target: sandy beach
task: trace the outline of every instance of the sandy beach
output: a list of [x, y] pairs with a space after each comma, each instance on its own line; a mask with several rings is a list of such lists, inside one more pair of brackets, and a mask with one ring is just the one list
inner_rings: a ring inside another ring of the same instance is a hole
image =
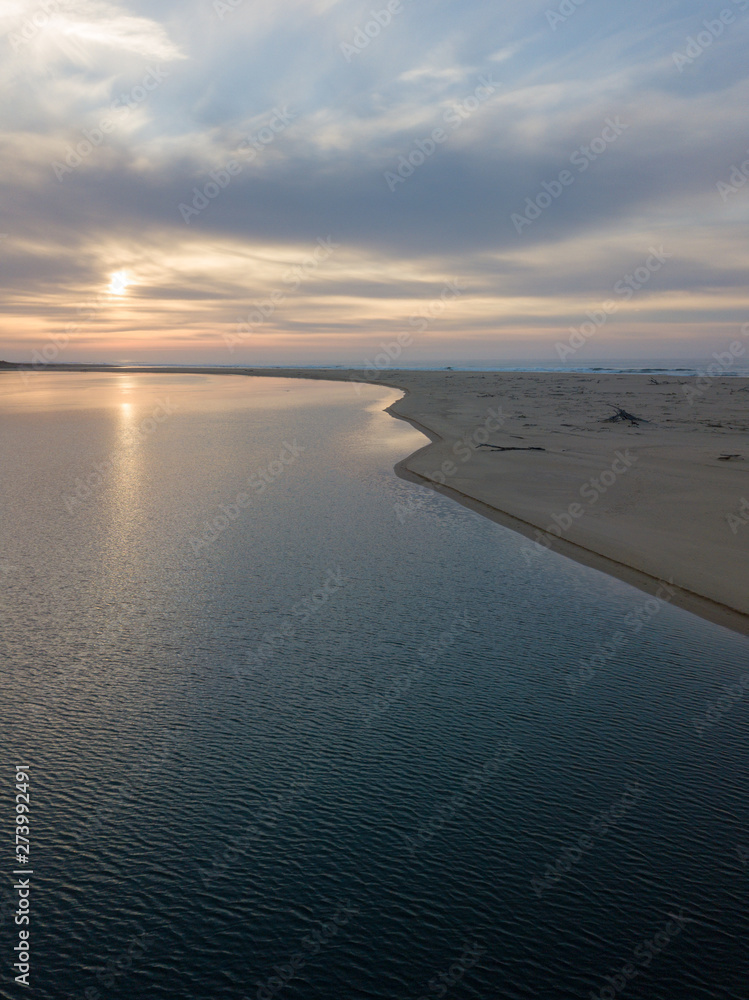
[[[435, 443], [402, 462], [398, 472], [442, 483], [441, 490], [533, 539], [532, 561], [541, 568], [547, 547], [610, 572], [654, 594], [664, 580], [677, 588], [673, 603], [745, 632], [749, 631], [749, 588], [746, 583], [749, 549], [749, 485], [748, 468], [749, 396], [747, 379], [711, 378], [699, 395], [696, 380], [657, 376], [655, 386], [646, 375], [407, 373], [400, 383], [409, 393], [392, 409], [429, 432]], [[609, 421], [618, 406], [642, 421]], [[480, 446], [485, 442], [516, 450], [499, 451]]]
[[[395, 469], [400, 476], [427, 485], [534, 540], [527, 564], [541, 573], [549, 548], [615, 575], [648, 592], [663, 594], [663, 581], [671, 586], [669, 601], [739, 631], [749, 634], [749, 587], [746, 582], [749, 550], [749, 380], [735, 377], [686, 378], [640, 375], [418, 371], [387, 371], [374, 378], [354, 369], [199, 369], [175, 367], [167, 371], [372, 382], [405, 391], [389, 411], [427, 433], [432, 443], [404, 459]], [[112, 371], [94, 366], [70, 365], [53, 370]], [[618, 407], [638, 420], [615, 420]], [[166, 371], [143, 367], [127, 371]]]

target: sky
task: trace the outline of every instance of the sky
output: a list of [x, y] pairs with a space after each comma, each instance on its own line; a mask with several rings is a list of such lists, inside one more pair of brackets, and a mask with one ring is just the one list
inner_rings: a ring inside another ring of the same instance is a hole
[[3, 304], [1, 359], [13, 361], [364, 365], [534, 361], [576, 366], [620, 359], [706, 359], [740, 339], [749, 317], [749, 0], [558, 0], [452, 0], [154, 0], [116, 4], [97, 0], [0, 0], [0, 79], [3, 87], [0, 258]]

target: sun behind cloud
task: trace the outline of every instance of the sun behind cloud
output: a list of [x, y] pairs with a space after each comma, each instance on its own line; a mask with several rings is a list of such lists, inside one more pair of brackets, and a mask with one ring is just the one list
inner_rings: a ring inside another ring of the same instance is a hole
[[112, 294], [117, 295], [123, 295], [131, 283], [127, 270], [119, 270], [111, 274], [110, 279], [110, 283], [107, 290]]

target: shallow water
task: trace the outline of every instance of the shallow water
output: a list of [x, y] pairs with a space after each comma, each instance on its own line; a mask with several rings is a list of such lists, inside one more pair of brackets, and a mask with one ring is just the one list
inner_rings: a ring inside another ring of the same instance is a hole
[[[391, 467], [426, 439], [380, 411], [398, 394], [370, 386], [233, 377], [42, 374], [0, 376], [0, 452], [3, 472], [0, 582], [3, 610], [0, 803], [11, 817], [14, 763], [31, 765], [31, 985], [39, 999], [118, 997], [336, 998], [509, 997], [745, 998], [749, 822], [746, 780], [749, 692], [705, 713], [749, 668], [749, 641], [553, 553], [531, 559], [532, 542], [433, 493], [395, 478]], [[2, 856], [2, 997], [19, 995], [12, 979], [14, 857], [8, 846]]]

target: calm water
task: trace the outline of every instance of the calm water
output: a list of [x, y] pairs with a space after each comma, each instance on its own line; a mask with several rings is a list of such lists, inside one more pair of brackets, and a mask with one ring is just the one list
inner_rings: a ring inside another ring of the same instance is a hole
[[[14, 764], [30, 764], [32, 862], [31, 995], [40, 1000], [122, 998], [345, 998], [612, 998], [747, 998], [749, 799], [746, 788], [749, 695], [705, 713], [749, 668], [749, 641], [551, 553], [533, 559], [531, 542], [428, 491], [396, 479], [391, 466], [425, 439], [380, 411], [396, 395], [376, 387], [223, 377], [34, 374], [25, 385], [16, 375], [0, 375], [2, 670], [0, 805], [11, 820]], [[25, 995], [13, 982], [13, 854], [8, 839], [2, 853], [2, 997]]]

